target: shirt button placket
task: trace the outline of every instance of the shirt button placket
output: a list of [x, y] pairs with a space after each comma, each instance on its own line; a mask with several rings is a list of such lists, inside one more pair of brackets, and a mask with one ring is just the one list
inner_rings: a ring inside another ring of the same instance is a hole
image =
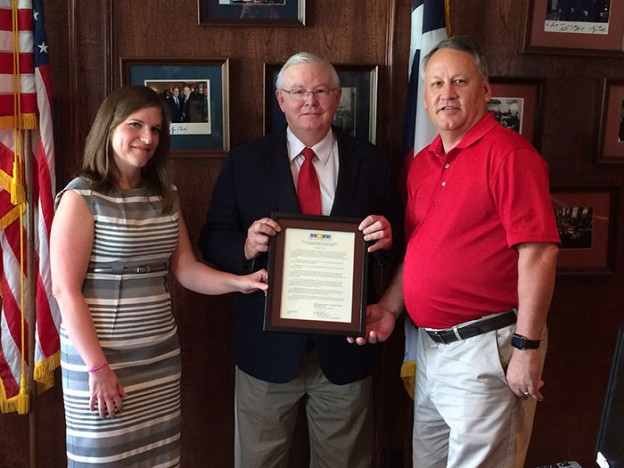
[[[449, 163], [445, 163], [443, 167], [444, 167], [445, 170], [449, 168]], [[446, 181], [443, 180], [441, 183], [441, 186], [444, 187], [446, 186]]]

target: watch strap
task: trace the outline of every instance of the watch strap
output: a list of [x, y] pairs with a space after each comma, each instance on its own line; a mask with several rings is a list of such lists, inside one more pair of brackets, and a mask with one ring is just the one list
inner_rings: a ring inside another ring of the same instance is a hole
[[523, 336], [515, 333], [512, 336], [511, 345], [516, 348], [521, 350], [528, 349], [538, 349], [542, 340], [530, 340]]

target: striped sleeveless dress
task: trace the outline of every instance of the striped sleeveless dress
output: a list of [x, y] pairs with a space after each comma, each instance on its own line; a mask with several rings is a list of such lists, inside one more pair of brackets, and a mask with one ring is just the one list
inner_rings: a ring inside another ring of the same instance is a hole
[[92, 191], [86, 181], [79, 178], [73, 180], [57, 197], [57, 204], [65, 191], [72, 190], [83, 197], [93, 214], [95, 233], [88, 270], [82, 290], [91, 312], [99, 340], [111, 368], [120, 380], [127, 394], [122, 413], [112, 418], [101, 418], [97, 412], [89, 410], [88, 370], [61, 324], [61, 358], [63, 395], [66, 423], [66, 435], [68, 467], [106, 466], [111, 467], [174, 467], [180, 465], [180, 387], [181, 373], [180, 350], [175, 322], [171, 312], [170, 296], [165, 283], [168, 259], [177, 245], [179, 204], [176, 196], [173, 212], [165, 215], [160, 212], [161, 200], [142, 189], [114, 190], [104, 193]]

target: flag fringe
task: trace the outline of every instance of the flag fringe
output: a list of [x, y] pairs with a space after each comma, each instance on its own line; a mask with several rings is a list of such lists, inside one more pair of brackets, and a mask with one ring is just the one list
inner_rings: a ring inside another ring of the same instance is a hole
[[5, 413], [18, 412], [18, 414], [23, 415], [28, 413], [30, 408], [30, 400], [29, 396], [27, 392], [21, 390], [17, 395], [9, 399], [6, 398], [6, 392], [3, 386], [0, 381], [0, 412]]
[[60, 351], [58, 351], [43, 360], [35, 363], [34, 373], [33, 377], [37, 384], [37, 391], [40, 393], [54, 386], [54, 372], [60, 365]]
[[416, 366], [416, 361], [403, 361], [400, 372], [400, 376], [403, 381], [404, 388], [407, 392], [412, 400], [414, 400], [415, 390]]
[[18, 120], [14, 115], [4, 116], [0, 116], [0, 129], [13, 129], [18, 128], [22, 130], [38, 129], [38, 116], [35, 114], [22, 114]]

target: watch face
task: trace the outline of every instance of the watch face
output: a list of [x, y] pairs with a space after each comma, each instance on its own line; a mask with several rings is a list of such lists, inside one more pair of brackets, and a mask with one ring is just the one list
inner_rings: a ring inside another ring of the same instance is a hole
[[522, 336], [514, 334], [512, 337], [512, 346], [519, 349], [535, 349], [539, 348], [540, 344], [540, 340], [529, 340]]

